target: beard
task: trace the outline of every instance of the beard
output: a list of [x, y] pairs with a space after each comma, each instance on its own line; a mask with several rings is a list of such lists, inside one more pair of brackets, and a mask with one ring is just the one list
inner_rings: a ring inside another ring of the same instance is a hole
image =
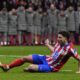
[[58, 41], [61, 47], [62, 47], [66, 44], [64, 43], [66, 42]]

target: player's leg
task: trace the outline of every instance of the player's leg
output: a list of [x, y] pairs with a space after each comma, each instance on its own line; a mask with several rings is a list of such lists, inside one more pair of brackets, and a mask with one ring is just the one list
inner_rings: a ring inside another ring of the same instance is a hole
[[0, 67], [5, 71], [7, 71], [12, 68], [20, 66], [26, 62], [33, 63], [32, 55], [28, 55], [30, 56], [27, 56], [13, 60], [11, 63], [7, 64], [0, 64]]
[[20, 58], [13, 60], [11, 63], [7, 64], [0, 64], [0, 67], [4, 70], [2, 71], [7, 71], [11, 69], [12, 68], [17, 67], [22, 65], [26, 62], [32, 63], [35, 64], [41, 64], [42, 62], [41, 58], [43, 57], [43, 56], [35, 54], [31, 55]]
[[52, 70], [48, 64], [46, 60], [46, 56], [43, 55], [39, 55], [36, 54], [32, 55], [33, 60], [33, 64], [32, 64], [28, 67], [24, 69], [25, 73], [27, 71], [32, 71], [45, 72], [51, 72]]
[[34, 64], [29, 65], [26, 69], [25, 67], [24, 72], [28, 72], [26, 71], [30, 72], [28, 71], [33, 72], [37, 72], [38, 70], [38, 65]]
[[32, 55], [28, 55], [30, 56], [25, 56], [21, 58], [17, 59], [16, 59], [9, 64], [8, 64], [10, 68], [11, 68], [15, 67], [20, 66], [26, 62], [33, 63]]
[[44, 64], [35, 65], [37, 64], [31, 64], [31, 65], [23, 70], [26, 72], [28, 71], [33, 72], [51, 72], [53, 70], [48, 66], [50, 65]]
[[30, 63], [37, 64], [41, 64], [42, 62], [40, 58], [41, 56], [42, 55], [34, 54], [33, 55], [25, 56], [21, 58], [13, 60], [9, 65], [8, 63], [9, 68], [11, 68], [15, 67], [20, 66], [25, 63], [27, 62]]
[[[1, 64], [0, 67], [5, 71], [11, 70], [10, 69], [15, 67], [20, 66], [26, 62], [33, 63], [33, 64], [28, 67], [29, 72], [30, 70], [35, 71], [43, 72], [47, 72], [51, 71], [51, 70], [45, 59], [47, 57], [42, 55], [33, 54], [33, 55], [28, 56], [17, 59], [13, 61], [9, 64], [7, 65]], [[36, 63], [37, 65], [35, 65]], [[38, 64], [39, 64], [40, 65], [38, 65]]]

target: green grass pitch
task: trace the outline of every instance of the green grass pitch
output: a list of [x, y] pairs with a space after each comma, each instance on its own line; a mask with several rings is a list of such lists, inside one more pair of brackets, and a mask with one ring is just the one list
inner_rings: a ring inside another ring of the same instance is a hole
[[[60, 72], [55, 73], [51, 72], [53, 73], [37, 73], [25, 72], [22, 70], [30, 64], [27, 63], [19, 67], [11, 69], [9, 72], [3, 72], [0, 68], [0, 80], [80, 80], [80, 74], [77, 74], [75, 73], [77, 69], [77, 64], [78, 62], [74, 59], [73, 58], [69, 59], [69, 60], [61, 70]], [[12, 47], [8, 46], [9, 47], [5, 46], [7, 47], [0, 47], [0, 61], [3, 63], [7, 63], [7, 64], [18, 57], [27, 55], [35, 53], [38, 54], [44, 54], [44, 55], [48, 54], [46, 55], [50, 54], [50, 51], [48, 50], [49, 49], [43, 46], [33, 46], [35, 47], [31, 46], [22, 46], [18, 47], [16, 46]], [[77, 50], [78, 48], [78, 53], [80, 53], [80, 46], [76, 46]], [[5, 55], [6, 56], [1, 56], [1, 55]]]

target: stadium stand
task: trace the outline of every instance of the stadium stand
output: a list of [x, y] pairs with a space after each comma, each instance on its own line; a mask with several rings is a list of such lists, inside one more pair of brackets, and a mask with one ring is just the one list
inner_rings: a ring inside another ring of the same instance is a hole
[[76, 44], [80, 44], [80, 1], [78, 0], [0, 0], [0, 38], [0, 45], [41, 45], [39, 44], [43, 45], [45, 40], [45, 39], [49, 38], [52, 45], [53, 44], [56, 42], [56, 34], [60, 31], [62, 30], [69, 31], [71, 35], [70, 40], [71, 40]]

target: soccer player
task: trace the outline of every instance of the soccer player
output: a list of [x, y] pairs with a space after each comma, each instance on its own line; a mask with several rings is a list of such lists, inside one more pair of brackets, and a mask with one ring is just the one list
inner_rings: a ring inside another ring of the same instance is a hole
[[74, 48], [73, 44], [70, 42], [69, 41], [69, 33], [65, 31], [62, 31], [58, 33], [57, 42], [54, 46], [53, 48], [49, 43], [49, 42], [48, 38], [45, 42], [45, 45], [51, 50], [52, 54], [48, 56], [49, 55], [41, 55], [35, 54], [27, 56], [17, 59], [13, 61], [9, 64], [0, 64], [0, 67], [4, 70], [2, 71], [7, 71], [15, 67], [21, 66], [23, 64], [27, 62], [32, 63], [31, 65], [28, 65], [30, 66], [26, 68], [25, 71], [28, 71], [26, 70], [31, 71], [46, 72], [58, 72], [68, 60], [71, 56], [75, 58], [75, 59], [79, 61], [79, 65], [78, 68], [79, 66], [78, 70], [79, 68], [78, 74], [80, 71], [79, 67], [80, 69], [80, 57], [77, 52]]

